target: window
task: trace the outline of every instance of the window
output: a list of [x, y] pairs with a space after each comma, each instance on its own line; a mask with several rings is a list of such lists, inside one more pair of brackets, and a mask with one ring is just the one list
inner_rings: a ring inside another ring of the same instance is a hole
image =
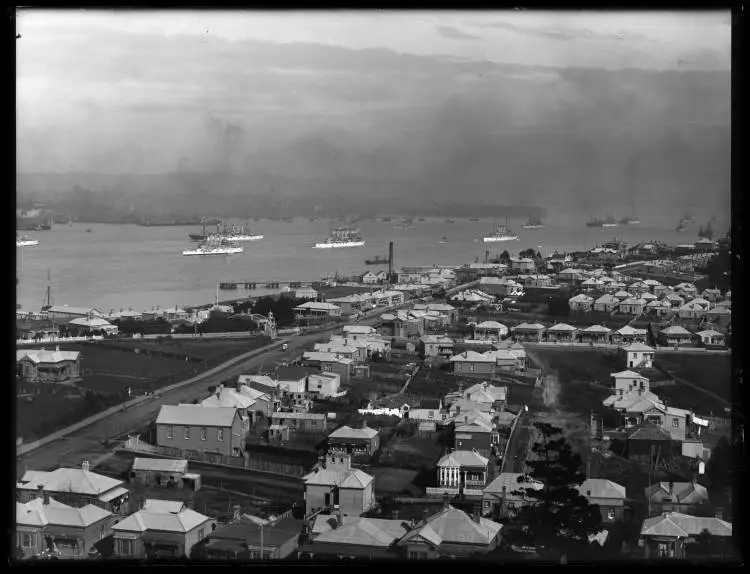
[[31, 547], [32, 545], [31, 541], [32, 539], [30, 534], [28, 533], [23, 533], [22, 538], [22, 546], [26, 548]]
[[207, 441], [207, 429], [206, 427], [202, 427], [201, 430], [201, 440], [205, 441], [206, 439]]
[[422, 551], [410, 550], [408, 555], [409, 559], [423, 560], [428, 558], [428, 553], [424, 551]]
[[219, 428], [217, 431], [217, 440], [219, 441], [223, 441], [224, 439], [224, 430], [223, 428]]
[[474, 363], [470, 363], [469, 362], [468, 367], [469, 372], [474, 372], [475, 370], [475, 365]]
[[198, 540], [202, 540], [204, 537], [204, 529], [202, 528], [198, 530]]
[[172, 439], [173, 437], [173, 427], [172, 425], [168, 425], [167, 428], [167, 439]]
[[270, 551], [264, 551], [262, 554], [262, 559], [265, 560], [270, 560], [272, 557], [272, 552]]
[[675, 427], [679, 427], [679, 419], [677, 418], [673, 418], [672, 421], [672, 426]]
[[115, 543], [116, 554], [122, 556], [129, 556], [133, 554], [134, 541], [125, 539], [116, 539]]
[[186, 427], [188, 426], [184, 427], [184, 438], [185, 440], [189, 440], [191, 436], [190, 431], [191, 430], [190, 427]]

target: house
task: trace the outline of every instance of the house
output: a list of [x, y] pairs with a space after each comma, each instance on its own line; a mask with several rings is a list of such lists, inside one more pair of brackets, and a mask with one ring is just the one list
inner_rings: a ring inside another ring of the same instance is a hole
[[622, 363], [629, 369], [636, 368], [652, 368], [655, 354], [655, 350], [651, 347], [643, 343], [638, 342], [634, 342], [627, 345], [620, 346], [618, 349], [618, 354]]
[[639, 299], [643, 300], [645, 302], [646, 306], [650, 303], [656, 301], [658, 301], [659, 298], [655, 295], [649, 292], [643, 292], [639, 297]]
[[641, 281], [635, 281], [627, 287], [627, 291], [632, 295], [630, 296], [638, 297], [642, 294], [649, 291], [649, 286], [645, 282]]
[[732, 533], [732, 524], [716, 517], [697, 517], [675, 512], [666, 512], [661, 515], [644, 519], [639, 540], [639, 546], [643, 546], [645, 558], [666, 558], [685, 559], [688, 546], [697, 540], [698, 535], [705, 531], [711, 535], [712, 539], [720, 542], [724, 549], [731, 553]]
[[504, 338], [508, 335], [508, 328], [504, 325], [495, 321], [484, 321], [474, 326], [474, 339], [490, 342], [497, 342]]
[[693, 284], [684, 282], [677, 285], [673, 288], [675, 292], [681, 295], [686, 299], [691, 299], [697, 296], [697, 287]]
[[456, 450], [440, 458], [437, 464], [438, 476], [438, 490], [455, 494], [481, 494], [482, 489], [486, 486], [489, 460], [476, 452], [469, 450]]
[[634, 328], [629, 325], [625, 325], [625, 326], [613, 332], [611, 336], [612, 342], [616, 344], [628, 344], [636, 342], [644, 343], [647, 338], [647, 330]]
[[495, 350], [508, 350], [512, 352], [516, 357], [525, 361], [526, 359], [526, 354], [525, 347], [520, 343], [507, 339], [496, 343], [492, 343], [492, 348]]
[[491, 413], [493, 410], [493, 405], [488, 402], [474, 402], [465, 398], [461, 398], [449, 404], [448, 408], [447, 417], [452, 418], [474, 411], [478, 411], [482, 413]]
[[590, 504], [595, 504], [599, 506], [602, 519], [603, 522], [612, 522], [623, 519], [626, 502], [626, 487], [606, 479], [596, 478], [587, 478], [578, 488], [579, 493], [587, 499]]
[[409, 530], [409, 523], [403, 520], [371, 518], [343, 515], [339, 512], [332, 514], [320, 514], [316, 516], [310, 532], [310, 541], [300, 549], [300, 556], [316, 559], [324, 559], [341, 560], [342, 558], [380, 560], [400, 557], [403, 551], [395, 545]]
[[626, 314], [636, 316], [642, 315], [645, 309], [646, 303], [644, 299], [629, 297], [629, 298], [622, 300], [619, 304], [617, 309], [620, 314]]
[[497, 454], [497, 447], [500, 443], [499, 433], [496, 430], [489, 415], [484, 416], [478, 411], [472, 411], [480, 415], [472, 417], [474, 419], [469, 423], [469, 414], [457, 415], [453, 418], [454, 430], [454, 436], [456, 452], [466, 451], [475, 452], [483, 457], [488, 458], [494, 454]]
[[628, 458], [633, 461], [645, 464], [655, 464], [658, 456], [669, 458], [672, 452], [671, 445], [671, 438], [668, 432], [656, 425], [646, 423], [642, 423], [630, 429], [627, 441]]
[[430, 421], [434, 422], [441, 419], [442, 402], [440, 399], [426, 398], [421, 398], [417, 404], [413, 406], [405, 413], [405, 417], [412, 421]]
[[610, 294], [605, 294], [600, 297], [594, 301], [593, 306], [594, 311], [603, 312], [612, 312], [617, 307], [621, 300]]
[[668, 432], [673, 441], [684, 441], [686, 437], [687, 419], [688, 421], [689, 411], [682, 409], [671, 407], [662, 403], [653, 405], [642, 412], [642, 417], [645, 422], [657, 425]]
[[307, 387], [308, 392], [314, 396], [319, 397], [332, 397], [338, 395], [340, 388], [340, 382], [341, 378], [339, 374], [328, 372], [322, 372], [318, 373], [312, 373], [308, 376]]
[[663, 299], [661, 300], [653, 300], [647, 303], [645, 309], [645, 314], [656, 317], [665, 317], [669, 315], [672, 308], [668, 300]]
[[91, 471], [89, 461], [83, 461], [80, 468], [59, 468], [51, 472], [30, 470], [26, 471], [16, 486], [16, 494], [18, 502], [27, 502], [38, 497], [42, 490], [62, 503], [77, 507], [93, 504], [113, 513], [118, 514], [126, 512], [129, 493], [123, 481], [105, 476]]
[[705, 312], [703, 316], [704, 320], [708, 321], [727, 327], [731, 324], [731, 309], [727, 308], [724, 306], [718, 306]]
[[718, 346], [722, 347], [726, 345], [726, 336], [722, 333], [712, 329], [696, 332], [695, 335], [697, 344], [707, 347], [712, 346]]
[[694, 301], [690, 301], [678, 308], [678, 316], [683, 319], [698, 319], [703, 318], [707, 311], [705, 307], [699, 303], [697, 303]]
[[249, 561], [254, 560], [282, 560], [294, 555], [297, 550], [300, 537], [305, 527], [305, 521], [288, 516], [270, 520], [266, 520], [239, 514], [239, 507], [235, 507], [235, 514], [232, 521], [208, 534], [201, 550], [201, 557], [211, 560]]
[[303, 478], [304, 486], [304, 495], [307, 515], [320, 510], [332, 509], [337, 507], [343, 515], [353, 515], [358, 516], [372, 509], [375, 505], [374, 488], [374, 478], [360, 470], [351, 468], [351, 455], [340, 453], [328, 453], [325, 458], [325, 463]]
[[451, 324], [458, 320], [458, 310], [451, 305], [443, 303], [429, 303], [425, 304], [413, 304], [413, 310], [418, 311], [422, 310], [428, 312], [432, 311], [437, 312], [448, 317], [450, 325]]
[[669, 302], [670, 306], [674, 309], [678, 309], [685, 304], [685, 299], [679, 295], [675, 293], [668, 293], [663, 296], [663, 300]]
[[626, 291], [624, 290], [621, 290], [614, 292], [613, 296], [620, 301], [630, 298], [630, 294]]
[[536, 342], [541, 342], [546, 328], [544, 325], [537, 323], [523, 323], [513, 328], [513, 335], [515, 339], [519, 341]]
[[539, 490], [543, 489], [543, 484], [521, 473], [511, 473], [505, 472], [498, 475], [483, 491], [483, 514], [504, 518], [512, 517], [523, 507], [533, 503], [536, 501], [525, 493], [527, 489]]
[[419, 523], [398, 542], [398, 546], [404, 550], [408, 560], [423, 560], [444, 557], [456, 558], [488, 553], [497, 548], [502, 540], [501, 531], [503, 526], [476, 513], [472, 516], [450, 505], [446, 502], [442, 510]]
[[496, 371], [500, 371], [513, 372], [524, 368], [525, 363], [525, 359], [521, 358], [515, 353], [507, 349], [499, 349], [497, 350], [490, 350], [485, 352], [484, 355], [488, 357], [494, 357], [496, 367]]
[[47, 317], [53, 319], [71, 319], [92, 317], [97, 318], [104, 318], [104, 314], [100, 311], [94, 308], [84, 308], [65, 305], [53, 305], [44, 312]]
[[129, 516], [112, 527], [114, 538], [114, 558], [150, 559], [190, 557], [192, 548], [209, 534], [215, 524], [214, 520], [189, 508], [184, 502], [152, 499], [146, 499], [142, 509]]
[[302, 287], [295, 290], [294, 295], [296, 299], [309, 300], [317, 300], [318, 296], [318, 292], [311, 287], [307, 286], [308, 287]]
[[249, 398], [253, 401], [247, 410], [252, 422], [256, 421], [259, 414], [265, 417], [270, 417], [270, 414], [280, 409], [280, 398], [271, 396], [275, 393], [271, 387], [268, 391], [263, 391], [246, 384], [238, 384], [238, 393]]
[[591, 293], [597, 291], [603, 290], [604, 283], [600, 280], [592, 277], [585, 280], [580, 284], [580, 288], [582, 292], [587, 293]]
[[611, 376], [613, 380], [613, 389], [615, 390], [615, 394], [627, 394], [641, 389], [645, 392], [649, 392], [649, 379], [639, 373], [630, 370], [627, 370], [616, 373], [612, 373]]
[[555, 287], [554, 283], [551, 277], [547, 275], [541, 274], [536, 274], [532, 275], [527, 275], [523, 277], [523, 283], [525, 287], [536, 288], [550, 288]]
[[311, 370], [304, 367], [291, 366], [283, 367], [276, 368], [276, 379], [280, 388], [285, 393], [304, 393], [307, 389], [307, 380]]
[[60, 351], [58, 346], [54, 351], [26, 349], [16, 351], [17, 374], [21, 376], [26, 382], [59, 382], [78, 377], [80, 372], [80, 351]]
[[49, 493], [42, 490], [37, 497], [25, 502], [16, 502], [16, 548], [20, 549], [20, 553], [23, 558], [40, 557], [53, 557], [61, 559], [87, 559], [97, 543], [111, 534], [111, 529], [117, 518], [114, 514], [92, 503], [81, 507], [75, 507], [64, 504], [50, 497]]
[[693, 513], [709, 506], [709, 496], [706, 488], [694, 481], [689, 482], [658, 482], [645, 488], [645, 495], [650, 507], [652, 515], [668, 512]]
[[354, 428], [347, 426], [343, 426], [335, 430], [329, 435], [327, 440], [329, 449], [336, 451], [343, 451], [353, 455], [372, 455], [379, 449], [379, 434], [377, 430], [367, 426], [365, 421], [362, 428]]
[[294, 310], [299, 316], [307, 318], [336, 317], [341, 316], [342, 312], [340, 307], [331, 303], [308, 301], [294, 308]]
[[594, 298], [587, 295], [581, 293], [569, 299], [568, 303], [571, 310], [574, 311], [589, 311], [592, 309], [594, 302]]
[[182, 460], [136, 457], [133, 461], [129, 474], [131, 483], [137, 484], [171, 488], [182, 488], [189, 486], [191, 490], [197, 490], [200, 485], [200, 475], [188, 473], [188, 460]]
[[250, 424], [253, 414], [252, 408], [255, 404], [255, 400], [247, 395], [230, 388], [224, 388], [223, 384], [219, 384], [212, 395], [201, 401], [200, 406], [210, 408], [235, 408], [240, 416], [242, 437], [244, 439], [249, 431]]
[[497, 410], [503, 410], [506, 406], [508, 387], [491, 385], [486, 382], [477, 383], [462, 391], [462, 395], [466, 400], [482, 404], [488, 404]]
[[608, 343], [610, 339], [611, 329], [608, 328], [602, 325], [592, 325], [578, 332], [582, 343], [601, 344]]
[[334, 304], [341, 309], [341, 314], [346, 316], [355, 314], [368, 309], [371, 307], [369, 300], [366, 300], [357, 294], [347, 296], [328, 299], [328, 303]]
[[454, 373], [465, 375], [486, 375], [491, 374], [495, 371], [496, 359], [493, 357], [489, 357], [483, 354], [468, 350], [461, 354], [452, 356], [449, 360], [452, 365]]
[[549, 328], [546, 331], [548, 341], [561, 342], [571, 342], [575, 341], [579, 329], [564, 323], [559, 323]]
[[157, 434], [157, 446], [184, 458], [192, 458], [197, 454], [207, 453], [226, 456], [241, 456], [244, 449], [243, 424], [237, 408], [217, 407], [213, 408], [196, 405], [163, 405], [156, 420]]
[[448, 337], [442, 336], [427, 335], [420, 338], [420, 355], [422, 358], [431, 357], [437, 357], [449, 359], [453, 354], [454, 344], [453, 340]]
[[527, 271], [531, 271], [535, 270], [536, 266], [534, 260], [529, 258], [522, 258], [510, 257], [510, 268], [514, 270]]
[[371, 271], [367, 271], [367, 272], [360, 276], [360, 282], [364, 284], [375, 284], [379, 283], [377, 275]]
[[680, 325], [673, 325], [659, 331], [658, 338], [662, 345], [671, 346], [677, 346], [690, 344], [693, 340], [693, 334]]
[[83, 334], [91, 334], [100, 332], [108, 334], [116, 334], [118, 331], [118, 327], [110, 323], [105, 319], [96, 317], [84, 317], [70, 320], [67, 325], [69, 331], [76, 332]]
[[326, 433], [326, 415], [321, 413], [297, 412], [276, 412], [271, 414], [271, 424], [276, 425], [287, 425], [293, 432], [308, 433]]

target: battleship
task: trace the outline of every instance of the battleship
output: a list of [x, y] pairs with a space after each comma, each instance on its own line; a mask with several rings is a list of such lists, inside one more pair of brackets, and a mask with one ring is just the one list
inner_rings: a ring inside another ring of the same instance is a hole
[[507, 227], [507, 219], [506, 221], [506, 225], [494, 225], [493, 230], [489, 235], [484, 236], [483, 240], [485, 243], [490, 242], [498, 242], [515, 240], [519, 240], [518, 235]]
[[210, 238], [201, 243], [195, 248], [183, 250], [182, 256], [199, 256], [226, 255], [240, 253], [244, 251], [243, 247], [234, 242], [230, 242], [217, 237], [208, 237]]
[[323, 249], [340, 248], [361, 247], [365, 245], [365, 242], [362, 238], [360, 231], [349, 226], [342, 226], [332, 230], [330, 235], [325, 241], [316, 243], [312, 248]]
[[221, 228], [217, 225], [216, 233], [206, 234], [204, 225], [202, 234], [189, 234], [190, 239], [196, 241], [205, 241], [210, 237], [217, 237], [223, 240], [232, 242], [251, 241], [255, 241], [265, 238], [262, 234], [253, 233], [244, 225], [233, 225], [230, 227], [225, 226]]
[[545, 226], [541, 219], [538, 217], [533, 216], [529, 218], [526, 224], [522, 225], [524, 229], [537, 229], [544, 228]]

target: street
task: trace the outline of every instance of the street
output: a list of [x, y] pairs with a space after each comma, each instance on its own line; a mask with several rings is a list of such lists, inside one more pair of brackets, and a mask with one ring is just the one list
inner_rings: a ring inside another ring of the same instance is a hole
[[[65, 437], [47, 444], [17, 458], [17, 472], [21, 475], [26, 470], [44, 470], [56, 466], [79, 466], [83, 460], [88, 460], [92, 463], [112, 451], [110, 447], [105, 446], [104, 441], [145, 427], [155, 419], [162, 405], [169, 404], [188, 403], [197, 398], [205, 398], [208, 393], [208, 387], [217, 385], [223, 381], [234, 378], [260, 366], [269, 367], [278, 362], [295, 358], [301, 350], [327, 334], [324, 330], [283, 340], [288, 343], [288, 348], [285, 352], [280, 349], [266, 352], [203, 377], [188, 385], [160, 395], [154, 394], [151, 399], [131, 408], [124, 412], [119, 412]], [[377, 320], [373, 318], [361, 323], [368, 324]], [[336, 326], [328, 330], [341, 328]], [[278, 340], [279, 348], [282, 340]]]

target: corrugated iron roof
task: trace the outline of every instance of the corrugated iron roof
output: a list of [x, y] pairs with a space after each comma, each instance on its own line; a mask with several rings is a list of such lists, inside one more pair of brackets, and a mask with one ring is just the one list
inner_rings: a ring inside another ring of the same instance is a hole
[[235, 417], [239, 416], [236, 408], [216, 407], [206, 407], [199, 405], [163, 405], [156, 420], [156, 424], [161, 424], [191, 426], [207, 426], [227, 428], [233, 425]]

